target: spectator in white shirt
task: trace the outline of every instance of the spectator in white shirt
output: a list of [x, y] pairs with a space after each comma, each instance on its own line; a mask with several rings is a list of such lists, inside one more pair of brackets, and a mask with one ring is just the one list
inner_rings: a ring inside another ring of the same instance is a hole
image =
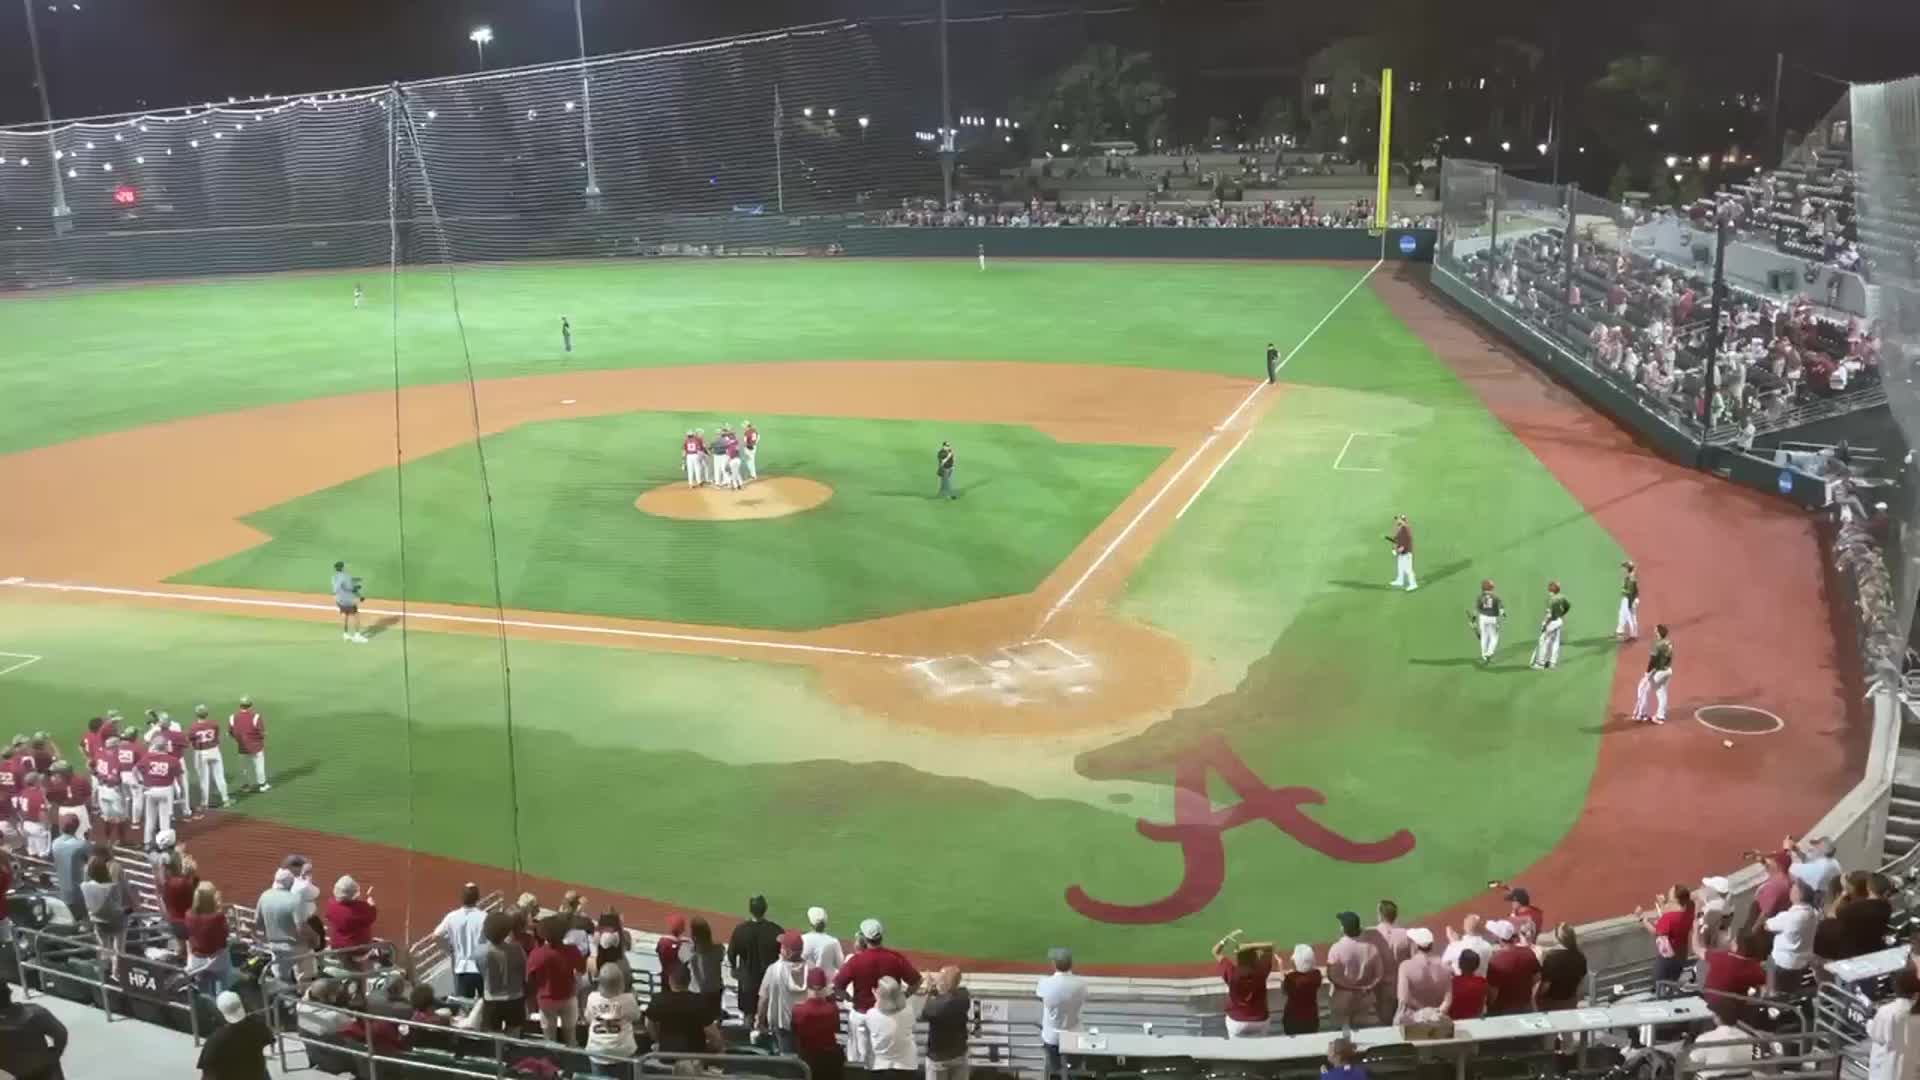
[[1449, 926], [1447, 930], [1449, 944], [1442, 957], [1442, 962], [1456, 974], [1460, 974], [1458, 959], [1463, 951], [1470, 949], [1480, 954], [1480, 970], [1485, 971], [1494, 950], [1492, 943], [1481, 934], [1482, 920], [1479, 915], [1467, 915], [1463, 921], [1461, 929], [1457, 931]]
[[[627, 1057], [634, 1055], [637, 1049], [635, 1026], [643, 1015], [636, 999], [627, 988], [626, 974], [619, 965], [611, 962], [603, 966], [597, 977], [595, 989], [589, 994], [582, 1017], [587, 1029], [585, 1049], [590, 1055], [598, 1053]], [[624, 1064], [596, 1059], [599, 1075], [627, 1075]]]
[[1079, 1029], [1082, 1010], [1089, 994], [1086, 981], [1072, 972], [1072, 954], [1067, 948], [1055, 948], [1049, 953], [1055, 972], [1036, 983], [1036, 995], [1042, 1002], [1041, 1037], [1045, 1051], [1047, 1077], [1062, 1075], [1062, 1066], [1059, 1044], [1060, 1031]]
[[808, 908], [807, 917], [811, 929], [802, 935], [802, 957], [807, 967], [823, 970], [831, 983], [846, 959], [843, 947], [838, 939], [827, 931], [828, 914], [823, 908], [817, 906]]
[[1693, 1047], [1687, 1055], [1695, 1075], [1726, 1080], [1749, 1073], [1754, 1069], [1755, 1057], [1754, 1034], [1738, 1025], [1739, 1004], [1735, 1002], [1715, 999], [1709, 1006], [1716, 1020], [1716, 1026], [1693, 1040]]
[[1807, 884], [1812, 892], [1811, 900], [1817, 906], [1824, 903], [1842, 876], [1844, 870], [1834, 856], [1836, 847], [1828, 838], [1812, 838], [1801, 845], [1788, 838], [1784, 844], [1793, 861], [1789, 871], [1792, 877]]
[[1893, 981], [1894, 997], [1878, 1007], [1867, 1027], [1869, 1047], [1868, 1080], [1908, 1080], [1909, 1070], [1920, 1063], [1915, 1057], [1920, 1051], [1910, 1041], [1918, 1034], [1911, 1020], [1916, 998], [1920, 994], [1920, 978], [1909, 968], [1896, 973]]
[[483, 977], [477, 962], [477, 955], [485, 942], [482, 931], [487, 913], [479, 907], [481, 896], [478, 884], [468, 883], [462, 889], [461, 906], [448, 913], [434, 931], [434, 936], [446, 942], [455, 983], [456, 996], [477, 1000], [483, 993]]
[[[868, 1073], [870, 1077], [894, 1080], [913, 1080], [920, 1067], [914, 1027], [925, 998], [920, 994], [909, 994], [906, 986], [890, 975], [878, 980], [874, 991], [875, 1005], [864, 1014], [872, 1050]], [[929, 983], [922, 982], [922, 994], [929, 988]]]
[[1813, 903], [1813, 891], [1804, 880], [1795, 879], [1791, 886], [1789, 908], [1767, 919], [1763, 926], [1775, 935], [1768, 963], [1769, 989], [1776, 992], [1797, 989], [1807, 977], [1813, 958], [1813, 945], [1819, 914]]

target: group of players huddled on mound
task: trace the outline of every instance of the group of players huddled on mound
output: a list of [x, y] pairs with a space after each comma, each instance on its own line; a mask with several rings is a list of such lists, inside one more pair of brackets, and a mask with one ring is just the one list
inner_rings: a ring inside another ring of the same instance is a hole
[[738, 490], [747, 482], [757, 479], [757, 451], [760, 439], [759, 432], [750, 421], [743, 420], [738, 434], [723, 423], [710, 443], [701, 428], [688, 430], [683, 441], [683, 449], [687, 482], [690, 489], [706, 485]]
[[[1658, 624], [1645, 671], [1638, 685], [1633, 720], [1660, 724], [1666, 723], [1673, 654], [1668, 625]], [[1470, 609], [1467, 623], [1479, 642], [1479, 663], [1489, 666], [1499, 645], [1500, 629], [1508, 613], [1492, 579], [1484, 579]], [[1537, 670], [1551, 670], [1559, 661], [1564, 624], [1572, 605], [1558, 581], [1549, 581], [1546, 587], [1546, 605], [1530, 666]], [[1385, 537], [1394, 549], [1397, 575], [1389, 587], [1413, 591], [1418, 587], [1413, 564], [1413, 538], [1408, 518], [1403, 514], [1394, 520], [1394, 531]], [[1615, 636], [1623, 643], [1635, 640], [1639, 631], [1638, 612], [1640, 593], [1635, 564], [1626, 560]], [[1648, 713], [1649, 696], [1654, 698], [1655, 711]]]

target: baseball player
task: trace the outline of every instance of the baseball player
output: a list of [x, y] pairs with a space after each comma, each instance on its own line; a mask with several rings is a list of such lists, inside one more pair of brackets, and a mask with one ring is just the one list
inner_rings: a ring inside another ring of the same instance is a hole
[[130, 730], [119, 736], [118, 745], [112, 748], [113, 765], [118, 774], [124, 798], [127, 803], [132, 826], [138, 827], [142, 824], [144, 813], [144, 795], [139, 768], [143, 754], [134, 732]]
[[705, 444], [708, 456], [706, 464], [706, 479], [708, 483], [717, 486], [723, 483], [723, 466], [724, 444], [729, 430], [723, 426], [717, 430], [715, 440]]
[[741, 439], [729, 431], [725, 438], [724, 448], [725, 456], [724, 464], [726, 471], [726, 487], [737, 491], [743, 487], [742, 474]]
[[1553, 669], [1559, 658], [1564, 620], [1570, 609], [1570, 601], [1564, 596], [1558, 581], [1549, 581], [1548, 586], [1548, 600], [1539, 635], [1531, 662], [1531, 667], [1544, 670]]
[[361, 309], [364, 299], [364, 291], [361, 285], [356, 283], [353, 288], [353, 306], [355, 310]]
[[141, 797], [145, 804], [143, 810], [143, 839], [146, 846], [152, 849], [157, 834], [171, 831], [174, 791], [176, 785], [183, 777], [184, 771], [179, 760], [158, 750], [151, 750], [140, 760]]
[[977, 249], [978, 267], [980, 272], [984, 272], [987, 267], [987, 258], [984, 249], [984, 244], [978, 244]]
[[1498, 647], [1500, 625], [1506, 616], [1504, 605], [1495, 592], [1495, 584], [1490, 578], [1482, 581], [1480, 592], [1474, 603], [1469, 624], [1477, 633], [1480, 646], [1480, 661], [1483, 666], [1490, 663]]
[[956, 455], [949, 442], [943, 442], [937, 452], [936, 469], [939, 482], [939, 496], [950, 500], [958, 498], [952, 486], [952, 477], [956, 462]]
[[125, 842], [124, 826], [127, 819], [127, 806], [116, 757], [120, 742], [119, 736], [110, 736], [104, 741], [101, 752], [91, 763], [94, 779], [94, 787], [101, 818], [101, 835], [96, 838], [106, 843], [117, 844]]
[[573, 350], [573, 337], [570, 323], [567, 317], [562, 316], [560, 320], [560, 330], [563, 342], [563, 352], [570, 354]]
[[1635, 565], [1631, 560], [1621, 563], [1624, 572], [1616, 631], [1616, 637], [1623, 641], [1636, 640], [1638, 631], [1637, 610], [1639, 590]]
[[172, 758], [176, 764], [173, 789], [174, 797], [181, 807], [180, 813], [183, 818], [192, 818], [191, 793], [185, 766], [186, 737], [179, 724], [173, 721], [168, 713], [149, 710], [150, 728], [147, 734], [148, 751]]
[[746, 476], [749, 481], [757, 479], [756, 453], [759, 440], [759, 433], [750, 421], [742, 421], [743, 429], [743, 442], [742, 447], [746, 472]]
[[219, 725], [210, 717], [208, 707], [203, 704], [195, 707], [195, 719], [188, 729], [187, 738], [193, 754], [193, 770], [201, 791], [203, 808], [213, 808], [214, 789], [218, 789], [220, 807], [228, 807], [231, 802], [224, 770]]
[[689, 488], [697, 488], [702, 482], [702, 462], [704, 458], [704, 441], [696, 430], [689, 429], [683, 441], [686, 476]]
[[[1656, 640], [1650, 650], [1646, 669], [1637, 688], [1634, 720], [1659, 725], [1666, 724], [1670, 681], [1672, 672], [1673, 650], [1669, 637], [1669, 627], [1659, 623], [1656, 627]], [[1654, 692], [1656, 703], [1655, 713], [1648, 715], [1647, 701], [1650, 690]]]
[[1267, 378], [1269, 384], [1275, 383], [1277, 379], [1277, 374], [1280, 358], [1278, 350], [1274, 343], [1270, 342], [1266, 348], [1265, 359]]
[[268, 782], [264, 754], [264, 719], [254, 708], [250, 697], [244, 695], [239, 701], [239, 710], [229, 716], [228, 731], [235, 741], [241, 754], [251, 761], [254, 776], [253, 789], [262, 792], [272, 790]]
[[1396, 576], [1390, 586], [1397, 588], [1404, 587], [1406, 591], [1413, 591], [1417, 586], [1414, 568], [1414, 544], [1407, 515], [1400, 515], [1395, 518], [1394, 532], [1385, 538], [1393, 547], [1396, 560]]
[[53, 764], [47, 788], [49, 801], [53, 806], [57, 821], [60, 817], [72, 816], [78, 819], [80, 837], [87, 838], [93, 826], [90, 808], [94, 794], [91, 776], [85, 771], [76, 771], [67, 761], [57, 760]]
[[46, 859], [50, 854], [52, 834], [47, 822], [47, 802], [43, 774], [35, 770], [26, 774], [14, 797], [14, 805], [25, 840], [27, 855]]

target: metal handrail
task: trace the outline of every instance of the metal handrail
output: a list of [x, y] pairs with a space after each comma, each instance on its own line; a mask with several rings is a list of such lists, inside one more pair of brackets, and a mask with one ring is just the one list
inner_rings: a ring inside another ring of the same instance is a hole
[[[24, 999], [31, 999], [35, 991], [26, 977], [27, 971], [40, 972], [43, 992], [48, 996], [61, 996], [45, 992], [44, 986], [51, 978], [93, 987], [98, 991], [99, 1005], [108, 1022], [114, 1018], [113, 999], [115, 994], [140, 993], [169, 1009], [181, 1009], [187, 1014], [190, 1033], [196, 1047], [201, 1042], [200, 1015], [194, 1004], [196, 992], [192, 978], [184, 966], [149, 958], [145, 955], [106, 949], [90, 932], [83, 936], [52, 935], [47, 932], [15, 926], [13, 931]], [[115, 956], [148, 968], [157, 968], [170, 973], [167, 982], [183, 994], [179, 1002], [171, 1000], [172, 991], [159, 984], [137, 985], [143, 967], [127, 968], [128, 976], [117, 983], [108, 979], [105, 973], [112, 969], [106, 958]], [[91, 954], [101, 973], [100, 978], [90, 978], [63, 967], [53, 967], [40, 959], [52, 956], [76, 956]], [[23, 939], [31, 945], [31, 951], [19, 949], [16, 944]], [[52, 949], [44, 947], [48, 939], [56, 943]]]

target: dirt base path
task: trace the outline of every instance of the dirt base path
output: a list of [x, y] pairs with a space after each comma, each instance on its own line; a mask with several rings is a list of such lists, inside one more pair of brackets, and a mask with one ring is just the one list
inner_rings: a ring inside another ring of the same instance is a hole
[[[1828, 620], [1823, 555], [1812, 518], [1784, 502], [1661, 459], [1427, 289], [1411, 269], [1397, 277], [1375, 276], [1374, 289], [1396, 315], [1414, 329], [1637, 561], [1642, 586], [1641, 641], [1622, 647], [1610, 700], [1593, 718], [1604, 738], [1583, 813], [1560, 845], [1537, 864], [1513, 871], [1554, 918], [1582, 921], [1626, 914], [1671, 883], [1695, 885], [1703, 875], [1737, 870], [1746, 848], [1765, 848], [1809, 828], [1861, 778], [1871, 725]], [[1666, 727], [1631, 723], [1630, 716], [1654, 624], [1670, 624], [1676, 648], [1670, 716]], [[1763, 708], [1786, 721], [1785, 729], [1768, 736], [1728, 737], [1697, 722], [1694, 710], [1719, 703]], [[1611, 631], [1618, 598], [1589, 600], [1582, 635]], [[1449, 912], [1504, 908], [1489, 901]]]

